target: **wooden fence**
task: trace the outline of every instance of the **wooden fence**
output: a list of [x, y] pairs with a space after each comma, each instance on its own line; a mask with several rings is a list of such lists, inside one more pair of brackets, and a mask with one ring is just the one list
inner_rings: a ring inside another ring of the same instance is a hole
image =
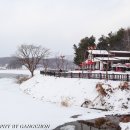
[[40, 71], [40, 75], [41, 74], [52, 76], [58, 77], [71, 78], [79, 78], [94, 79], [101, 79], [99, 80], [104, 79], [112, 80], [123, 81], [130, 81], [130, 75], [128, 74], [113, 74], [115, 73], [111, 74], [108, 74], [106, 78], [106, 74], [104, 73], [89, 73], [91, 72], [87, 73], [79, 73], [65, 72], [47, 72], [45, 73], [44, 71]]

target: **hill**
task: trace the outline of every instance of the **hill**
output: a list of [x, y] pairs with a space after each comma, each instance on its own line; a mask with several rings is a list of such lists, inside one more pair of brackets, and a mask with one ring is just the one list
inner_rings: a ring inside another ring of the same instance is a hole
[[[13, 57], [0, 57], [0, 66], [3, 67], [7, 66], [9, 68], [13, 69], [17, 68], [21, 68], [23, 66]], [[57, 69], [58, 68], [58, 64], [62, 64], [61, 61], [61, 59], [53, 58], [49, 58], [45, 61], [43, 61], [47, 63], [44, 64], [47, 64], [48, 68]], [[75, 66], [72, 60], [73, 60], [73, 57], [69, 56], [66, 56], [66, 59], [64, 61], [64, 68], [67, 69], [65, 68], [70, 69], [71, 69]], [[41, 65], [44, 69], [44, 66], [42, 59], [39, 64], [40, 67]]]

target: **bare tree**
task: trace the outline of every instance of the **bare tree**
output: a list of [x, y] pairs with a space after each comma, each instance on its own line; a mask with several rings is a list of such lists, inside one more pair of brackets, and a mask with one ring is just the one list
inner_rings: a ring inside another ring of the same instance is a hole
[[56, 68], [60, 70], [61, 68], [61, 61], [59, 56], [56, 56], [55, 58]]
[[55, 62], [56, 68], [60, 70], [64, 70], [64, 65], [65, 61], [64, 57], [66, 57], [62, 55], [58, 55], [56, 56], [55, 57]]
[[46, 74], [49, 64], [50, 64], [49, 59], [43, 59], [42, 61], [45, 72]]
[[64, 64], [64, 69], [67, 70], [68, 70], [69, 63], [67, 59], [66, 62]]
[[46, 57], [49, 53], [49, 49], [43, 48], [42, 46], [28, 45], [22, 44], [24, 45], [19, 46], [17, 52], [16, 51], [16, 56], [21, 63], [31, 72], [31, 76], [33, 77], [34, 75], [34, 71], [39, 63], [40, 61], [41, 60]]

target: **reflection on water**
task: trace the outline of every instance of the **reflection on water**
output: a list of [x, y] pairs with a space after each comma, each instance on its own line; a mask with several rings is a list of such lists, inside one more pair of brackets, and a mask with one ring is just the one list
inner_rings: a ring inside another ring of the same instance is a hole
[[99, 118], [91, 120], [85, 121], [79, 121], [63, 124], [65, 125], [60, 126], [53, 130], [121, 130], [121, 128], [119, 126], [119, 120], [120, 118], [116, 116], [106, 116], [108, 117]]

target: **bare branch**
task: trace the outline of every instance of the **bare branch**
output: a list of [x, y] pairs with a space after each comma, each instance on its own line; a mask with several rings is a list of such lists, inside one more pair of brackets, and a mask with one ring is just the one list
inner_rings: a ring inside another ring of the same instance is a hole
[[32, 76], [34, 75], [34, 71], [39, 63], [41, 59], [42, 59], [48, 56], [49, 54], [49, 49], [43, 48], [42, 46], [26, 45], [24, 44], [19, 47], [18, 48], [17, 53], [16, 51], [16, 56], [21, 63], [30, 71]]

